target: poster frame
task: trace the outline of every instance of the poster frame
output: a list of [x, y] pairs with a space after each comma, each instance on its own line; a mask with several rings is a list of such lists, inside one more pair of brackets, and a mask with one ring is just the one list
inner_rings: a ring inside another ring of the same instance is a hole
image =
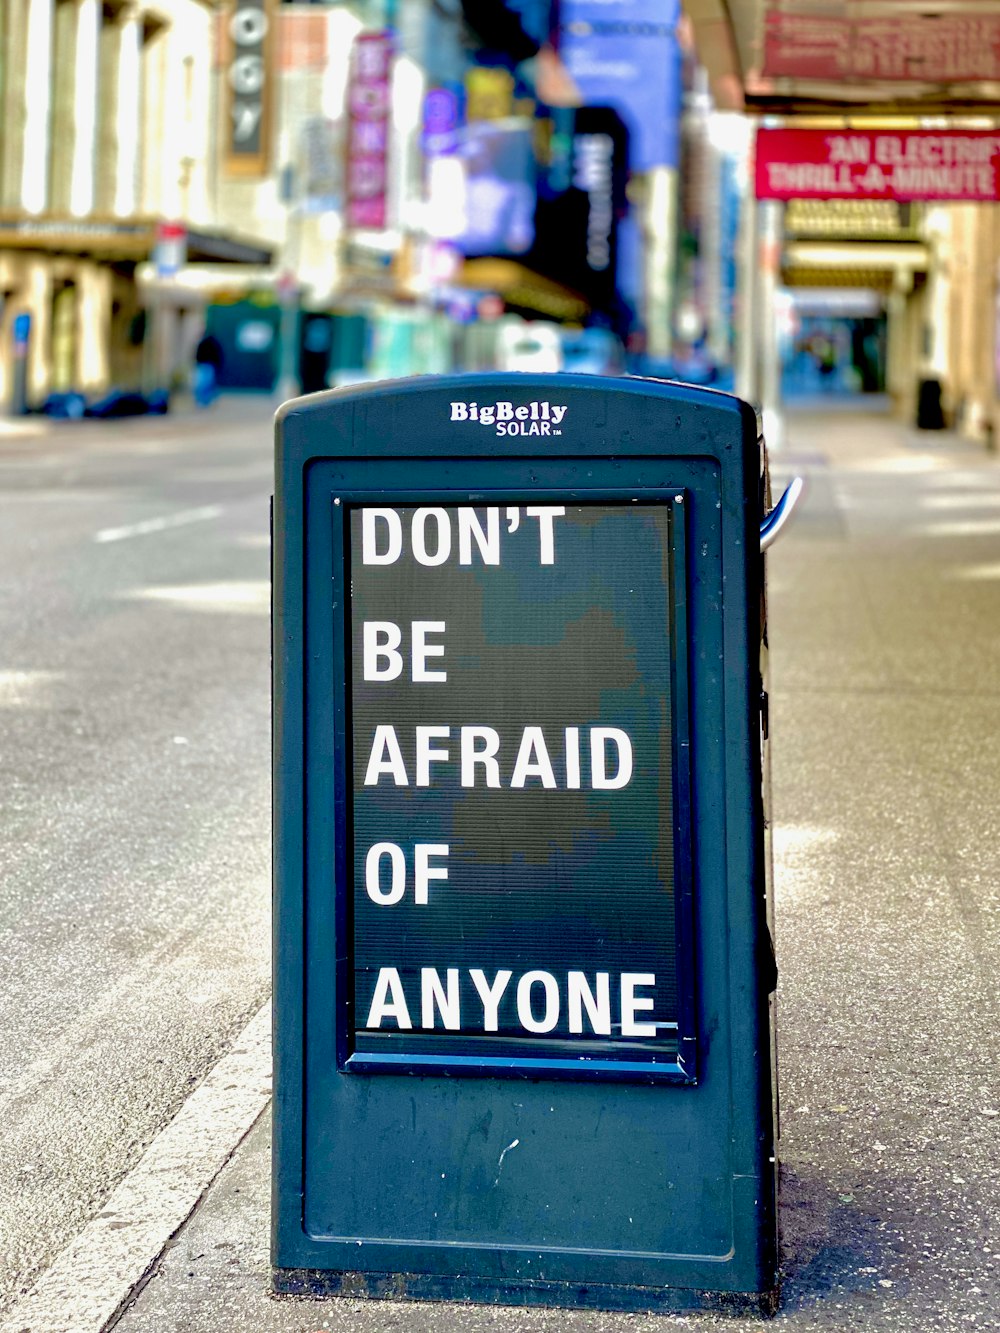
[[[331, 499], [335, 661], [335, 692], [343, 704], [335, 710], [333, 749], [338, 793], [334, 842], [338, 850], [335, 933], [337, 941], [336, 1018], [337, 1068], [344, 1073], [416, 1074], [450, 1076], [596, 1079], [697, 1084], [697, 1018], [695, 960], [695, 900], [691, 784], [691, 744], [689, 707], [685, 490], [677, 487], [644, 489], [641, 505], [666, 504], [671, 515], [669, 604], [672, 618], [667, 640], [671, 647], [671, 689], [675, 951], [677, 994], [677, 1055], [662, 1059], [557, 1055], [544, 1036], [505, 1043], [499, 1038], [490, 1054], [466, 1054], [356, 1051], [352, 1016], [354, 1011], [353, 928], [354, 873], [352, 721], [350, 711], [351, 647], [350, 596], [350, 513], [367, 505], [402, 508], [436, 504], [482, 506], [560, 503], [598, 507], [636, 503], [635, 492], [606, 487], [583, 494], [556, 489], [507, 487], [493, 489], [369, 491], [342, 491]], [[540, 1051], [537, 1056], [524, 1053], [525, 1049]]]

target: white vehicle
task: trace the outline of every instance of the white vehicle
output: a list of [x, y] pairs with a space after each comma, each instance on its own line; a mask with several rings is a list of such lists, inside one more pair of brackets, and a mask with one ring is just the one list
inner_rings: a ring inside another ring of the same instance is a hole
[[568, 372], [608, 375], [623, 375], [625, 371], [625, 358], [623, 345], [612, 331], [602, 328], [594, 327], [581, 329], [564, 329], [561, 333], [563, 361], [563, 369]]
[[497, 348], [497, 369], [506, 371], [555, 373], [561, 370], [563, 365], [562, 345], [559, 327], [549, 322], [539, 321], [507, 325], [501, 330]]

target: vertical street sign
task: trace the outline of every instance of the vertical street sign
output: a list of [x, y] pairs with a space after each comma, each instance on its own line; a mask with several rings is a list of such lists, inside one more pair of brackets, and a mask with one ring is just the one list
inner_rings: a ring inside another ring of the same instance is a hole
[[427, 91], [424, 101], [422, 136], [422, 147], [425, 159], [452, 155], [458, 150], [459, 142], [458, 131], [463, 119], [463, 109], [459, 85], [452, 84], [448, 86], [434, 87]]
[[583, 295], [593, 309], [614, 317], [620, 304], [617, 288], [620, 223], [627, 211], [626, 184], [628, 173], [629, 135], [621, 116], [609, 107], [588, 106], [561, 113], [567, 147], [550, 169], [548, 180], [543, 182], [536, 214], [536, 235], [532, 255], [536, 268]]
[[270, 168], [270, 110], [272, 98], [274, 19], [272, 0], [237, 0], [226, 16], [226, 55], [225, 74], [227, 114], [225, 130], [225, 168], [230, 174], [245, 176], [265, 176]]
[[31, 325], [31, 315], [25, 311], [15, 315], [12, 324], [12, 336], [15, 356], [22, 357], [26, 356], [29, 344]]
[[12, 415], [25, 415], [28, 411], [28, 366], [32, 319], [31, 314], [23, 311], [15, 314], [12, 323], [13, 362], [10, 410]]
[[186, 262], [187, 242], [187, 230], [185, 224], [176, 222], [162, 221], [157, 223], [154, 253], [154, 263], [158, 277], [171, 277], [176, 275]]
[[279, 1291], [645, 1309], [773, 1307], [776, 1257], [769, 894], [763, 838], [761, 498], [767, 482], [756, 414], [738, 399], [685, 385], [573, 375], [498, 374], [390, 382], [292, 400], [278, 413], [274, 525], [275, 995], [274, 1283]]
[[387, 205], [391, 103], [392, 37], [390, 31], [359, 33], [352, 50], [347, 99], [349, 123], [346, 196], [347, 200], [346, 223], [349, 228], [380, 230], [387, 226]]

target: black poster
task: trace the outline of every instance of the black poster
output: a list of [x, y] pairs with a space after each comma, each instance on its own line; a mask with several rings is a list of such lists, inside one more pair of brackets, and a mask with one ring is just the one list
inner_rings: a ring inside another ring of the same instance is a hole
[[628, 131], [619, 114], [609, 107], [588, 107], [553, 113], [560, 131], [553, 135], [552, 163], [540, 190], [535, 222], [536, 240], [528, 260], [539, 271], [582, 294], [596, 311], [612, 317], [617, 310], [618, 226], [627, 211]]
[[353, 1051], [598, 1059], [672, 1059], [679, 1015], [675, 898], [672, 505], [664, 503], [357, 508], [350, 510], [352, 826]]

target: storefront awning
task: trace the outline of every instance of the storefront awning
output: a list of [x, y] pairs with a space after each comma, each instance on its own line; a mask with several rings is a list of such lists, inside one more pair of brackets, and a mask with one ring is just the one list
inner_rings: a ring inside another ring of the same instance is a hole
[[[83, 218], [50, 214], [27, 216], [21, 213], [0, 214], [0, 249], [40, 250], [50, 254], [70, 255], [107, 262], [141, 262], [153, 256], [157, 242], [158, 221], [154, 218]], [[266, 245], [218, 231], [187, 229], [187, 261], [265, 266], [272, 262], [272, 249]]]
[[785, 245], [784, 266], [791, 268], [816, 268], [846, 270], [862, 269], [891, 274], [899, 270], [926, 272], [929, 264], [929, 252], [923, 244], [889, 243], [791, 241]]
[[864, 116], [995, 113], [1000, 105], [1000, 0], [798, 0], [682, 0], [699, 59], [708, 69], [718, 107], [726, 109], [752, 109], [779, 114], [849, 113]]
[[462, 286], [470, 289], [493, 292], [501, 296], [508, 306], [531, 311], [557, 321], [579, 322], [590, 312], [589, 304], [580, 294], [544, 276], [513, 260], [500, 258], [479, 258], [465, 261], [457, 280]]
[[188, 262], [195, 263], [231, 264], [266, 266], [273, 262], [273, 249], [263, 244], [234, 237], [225, 233], [200, 230], [189, 230], [187, 234]]
[[928, 251], [925, 246], [917, 244], [846, 242], [811, 242], [793, 241], [786, 244], [782, 264], [782, 282], [790, 288], [852, 288], [887, 293], [901, 281], [908, 284], [918, 283], [924, 279], [929, 263]]

